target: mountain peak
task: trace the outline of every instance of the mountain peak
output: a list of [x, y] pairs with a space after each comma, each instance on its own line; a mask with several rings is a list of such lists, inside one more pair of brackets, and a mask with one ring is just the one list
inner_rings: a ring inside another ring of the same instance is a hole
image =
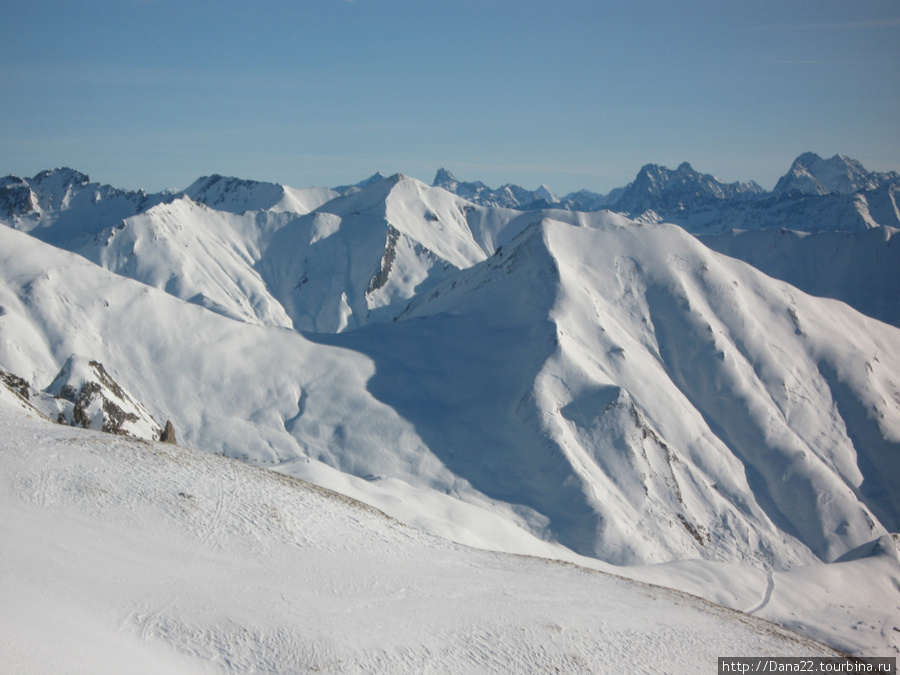
[[43, 171], [34, 176], [33, 181], [40, 184], [50, 181], [58, 182], [64, 185], [85, 185], [89, 183], [90, 179], [88, 175], [76, 170], [66, 167], [59, 167], [57, 168]]
[[826, 160], [813, 152], [805, 152], [794, 160], [788, 172], [778, 182], [774, 190], [777, 195], [789, 192], [798, 192], [803, 194], [824, 195], [833, 193], [842, 194], [851, 194], [860, 190], [871, 190], [892, 179], [890, 174], [881, 174], [869, 172], [856, 160], [843, 155], [837, 154]]
[[697, 208], [708, 208], [710, 204], [760, 193], [762, 189], [754, 183], [724, 183], [710, 174], [705, 174], [697, 171], [687, 162], [683, 162], [673, 171], [658, 164], [647, 164], [643, 166], [632, 183], [624, 189], [613, 207], [616, 211], [628, 213], [637, 218], [647, 211], [652, 210], [667, 218]]
[[794, 160], [794, 164], [808, 165], [823, 161], [821, 157], [817, 153], [810, 151], [806, 151], [800, 155]]
[[438, 169], [433, 182], [432, 185], [438, 187], [444, 187], [449, 184], [457, 184], [458, 182], [453, 173], [442, 167]]
[[541, 184], [534, 192], [541, 198], [552, 204], [559, 201], [559, 199], [555, 193], [545, 184]]
[[194, 201], [219, 210], [239, 214], [244, 212], [271, 209], [282, 201], [285, 195], [285, 187], [279, 184], [242, 179], [215, 174], [201, 177], [181, 193]]

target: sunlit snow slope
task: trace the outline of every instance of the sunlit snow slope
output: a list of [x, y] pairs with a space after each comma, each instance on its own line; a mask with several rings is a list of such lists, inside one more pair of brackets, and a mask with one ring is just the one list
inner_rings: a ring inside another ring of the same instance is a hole
[[666, 673], [692, 673], [715, 669], [718, 655], [824, 655], [830, 650], [773, 625], [680, 594], [564, 564], [469, 549], [413, 530], [369, 507], [304, 482], [196, 451], [57, 426], [26, 416], [8, 396], [0, 395], [0, 593], [0, 659], [6, 672], [174, 673], [257, 672], [299, 673], [320, 671], [414, 673], [433, 671], [494, 673], [595, 672], [657, 670], [663, 658]]

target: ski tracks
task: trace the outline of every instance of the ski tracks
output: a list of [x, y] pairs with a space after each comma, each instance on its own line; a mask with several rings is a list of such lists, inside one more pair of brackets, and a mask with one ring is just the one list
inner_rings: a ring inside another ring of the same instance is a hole
[[214, 504], [211, 517], [200, 534], [200, 539], [202, 544], [216, 547], [219, 544], [231, 518], [235, 512], [235, 491], [237, 487], [232, 480], [233, 476], [224, 476], [215, 481], [216, 491], [214, 497]]
[[774, 589], [774, 572], [770, 569], [766, 569], [766, 588], [762, 599], [758, 605], [751, 609], [747, 610], [747, 614], [754, 614], [762, 610], [768, 604], [771, 599], [772, 593]]

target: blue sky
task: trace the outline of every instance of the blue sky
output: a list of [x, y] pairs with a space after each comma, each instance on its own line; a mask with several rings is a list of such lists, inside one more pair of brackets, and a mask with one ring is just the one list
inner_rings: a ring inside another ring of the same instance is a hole
[[495, 187], [510, 181], [532, 188], [543, 182], [560, 194], [582, 188], [602, 193], [628, 182], [648, 161], [674, 167], [683, 161], [727, 181], [752, 179], [770, 189], [801, 151], [850, 155], [872, 170], [900, 169], [900, 2], [896, 0], [663, 1], [541, 0], [229, 0], [0, 0], [0, 173], [28, 176], [48, 167], [72, 166], [103, 182], [126, 188], [184, 188], [200, 175], [218, 173], [301, 186], [355, 183], [375, 172], [402, 172], [429, 182], [442, 165], [462, 180], [481, 180]]

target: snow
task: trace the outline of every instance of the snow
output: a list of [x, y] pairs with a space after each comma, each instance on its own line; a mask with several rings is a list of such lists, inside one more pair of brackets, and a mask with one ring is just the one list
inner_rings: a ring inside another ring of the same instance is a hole
[[663, 588], [646, 586], [568, 564], [481, 551], [446, 542], [407, 527], [369, 507], [306, 483], [205, 453], [56, 426], [27, 417], [0, 402], [0, 501], [7, 516], [0, 523], [0, 584], [4, 599], [0, 614], [0, 659], [17, 673], [70, 672], [393, 672], [606, 672], [624, 669], [691, 673], [714, 668], [718, 655], [823, 655], [829, 649], [776, 626]]
[[733, 231], [719, 235], [700, 237], [703, 243], [718, 252], [745, 261], [768, 275], [787, 282], [809, 294], [836, 299], [846, 303], [864, 314], [900, 328], [900, 298], [896, 292], [900, 285], [900, 248], [892, 241], [899, 230], [891, 227], [876, 227], [860, 232], [829, 232], [809, 233], [785, 230]]
[[338, 192], [322, 187], [298, 189], [276, 184], [221, 176], [217, 174], [200, 178], [182, 192], [194, 201], [203, 203], [212, 208], [236, 214], [241, 214], [251, 211], [270, 211], [274, 213], [290, 212], [302, 215], [311, 211], [337, 196]]

